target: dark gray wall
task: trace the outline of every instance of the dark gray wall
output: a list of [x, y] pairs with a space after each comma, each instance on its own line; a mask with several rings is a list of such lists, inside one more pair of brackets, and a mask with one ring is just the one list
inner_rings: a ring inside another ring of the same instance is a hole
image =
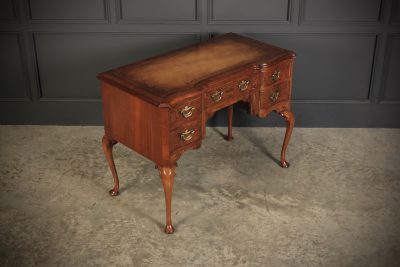
[[[400, 127], [400, 4], [398, 0], [83, 0], [0, 0], [0, 124], [102, 124], [100, 92], [96, 74], [104, 70], [207, 39], [212, 35], [232, 31], [293, 50], [297, 53], [293, 91], [293, 104], [298, 126], [371, 127]], [[259, 119], [248, 116], [245, 110], [247, 104], [237, 103], [235, 110], [235, 126], [282, 125], [282, 121], [275, 114], [266, 119]], [[221, 111], [209, 121], [211, 125], [225, 125], [225, 112]]]

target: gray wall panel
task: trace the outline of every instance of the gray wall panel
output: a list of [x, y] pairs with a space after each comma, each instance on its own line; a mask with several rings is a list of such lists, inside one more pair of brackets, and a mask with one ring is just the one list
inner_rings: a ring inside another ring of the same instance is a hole
[[[251, 36], [295, 51], [297, 55], [294, 72], [293, 103], [297, 126], [364, 127], [400, 127], [400, 74], [400, 0], [14, 0], [0, 0], [0, 123], [21, 124], [101, 124], [102, 120], [99, 82], [96, 77], [99, 72], [199, 41], [204, 41], [220, 33], [230, 32], [245, 33]], [[245, 126], [284, 125], [283, 119], [273, 115], [266, 119], [259, 119], [249, 116], [245, 110], [246, 103], [237, 103], [235, 107], [234, 125]], [[210, 125], [226, 125], [226, 114], [221, 110], [210, 121]]]
[[389, 62], [386, 62], [387, 65], [386, 80], [384, 88], [384, 95], [383, 100], [388, 101], [400, 101], [400, 34], [393, 36], [389, 39], [388, 52], [386, 59]]
[[297, 100], [367, 100], [370, 84], [376, 37], [372, 34], [249, 34], [254, 38], [280, 46], [295, 51], [297, 56], [294, 71], [293, 98]]
[[96, 75], [100, 72], [113, 68], [117, 66], [123, 65], [183, 46], [191, 44], [198, 41], [198, 36], [195, 34], [118, 34], [86, 33], [68, 33], [58, 34], [35, 34], [35, 43], [40, 82], [42, 97], [47, 98], [100, 98], [99, 84]]
[[286, 0], [250, 0], [246, 1], [238, 0], [210, 0], [210, 8], [211, 16], [210, 20], [213, 22], [224, 21], [238, 21], [236, 22], [245, 21], [262, 21], [266, 22], [271, 21], [281, 21], [286, 22], [288, 19], [289, 10], [289, 6], [290, 1]]
[[392, 13], [392, 17], [391, 19], [393, 23], [398, 23], [396, 24], [400, 23], [400, 1], [396, 0], [393, 1]]
[[13, 8], [13, 4], [12, 0], [1, 0], [0, 3], [0, 20], [11, 20], [15, 19], [14, 9]]
[[196, 10], [197, 11], [197, 0], [170, 0], [166, 1], [154, 0], [118, 0], [119, 4], [121, 20], [124, 21], [149, 22], [158, 21], [160, 22], [165, 21], [195, 21], [197, 18]]
[[0, 79], [1, 83], [0, 94], [0, 98], [6, 98], [10, 99], [17, 98], [24, 98], [28, 97], [27, 83], [27, 79], [20, 51], [20, 39], [18, 33], [0, 33]]
[[312, 0], [301, 0], [303, 8], [303, 19], [306, 21], [373, 21], [378, 21], [380, 16], [381, 0]]
[[105, 20], [105, 1], [103, 0], [36, 0], [29, 0], [29, 7], [30, 15], [31, 19], [36, 20]]

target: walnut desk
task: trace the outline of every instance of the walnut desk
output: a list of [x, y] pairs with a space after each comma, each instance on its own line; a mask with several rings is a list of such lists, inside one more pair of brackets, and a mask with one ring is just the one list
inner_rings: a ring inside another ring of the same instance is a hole
[[176, 163], [183, 153], [190, 149], [199, 148], [206, 133], [206, 121], [218, 110], [228, 107], [228, 131], [227, 140], [232, 140], [232, 128], [233, 104], [239, 101], [249, 102], [249, 113], [259, 117], [265, 117], [272, 111], [279, 113], [285, 120], [287, 126], [281, 153], [281, 167], [290, 166], [284, 157], [294, 124], [294, 117], [290, 107], [292, 78], [292, 68], [295, 56], [293, 52], [232, 33], [228, 33], [207, 41], [155, 57], [118, 68], [99, 74], [101, 80], [105, 134], [102, 140], [103, 149], [114, 179], [114, 188], [109, 192], [113, 197], [119, 194], [119, 181], [112, 154], [112, 146], [119, 142], [154, 162], [159, 171], [165, 193], [166, 213], [166, 233], [174, 233], [171, 217], [171, 199]]

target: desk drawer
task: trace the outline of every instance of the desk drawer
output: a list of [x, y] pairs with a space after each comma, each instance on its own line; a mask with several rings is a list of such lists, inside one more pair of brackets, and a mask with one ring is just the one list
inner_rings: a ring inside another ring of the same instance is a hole
[[171, 143], [170, 150], [173, 151], [179, 148], [181, 148], [194, 142], [199, 140], [201, 135], [201, 129], [199, 121], [193, 121], [193, 122], [182, 125], [170, 132], [170, 139]]
[[211, 107], [217, 107], [226, 105], [226, 103], [232, 100], [234, 95], [234, 81], [230, 81], [230, 82], [222, 84], [222, 85], [212, 87], [205, 92], [205, 109], [207, 109]]
[[192, 120], [199, 120], [202, 111], [201, 102], [201, 96], [197, 96], [199, 97], [183, 100], [185, 101], [181, 101], [173, 106], [171, 112], [171, 122], [173, 126], [176, 126], [183, 123], [186, 123]]
[[279, 63], [268, 68], [267, 72], [266, 70], [264, 81], [266, 85], [271, 85], [287, 80], [291, 78], [291, 60], [286, 60], [284, 61]]
[[260, 102], [261, 108], [265, 109], [270, 107], [276, 104], [281, 102], [290, 100], [290, 81], [285, 81], [269, 86], [265, 88], [265, 91], [261, 92], [260, 93]]
[[256, 88], [257, 78], [256, 80], [257, 76], [253, 73], [253, 69], [249, 69], [251, 70], [247, 70], [240, 72], [236, 73], [232, 78], [234, 82], [233, 86], [235, 91], [236, 92], [240, 94], [246, 93], [251, 91], [255, 86]]

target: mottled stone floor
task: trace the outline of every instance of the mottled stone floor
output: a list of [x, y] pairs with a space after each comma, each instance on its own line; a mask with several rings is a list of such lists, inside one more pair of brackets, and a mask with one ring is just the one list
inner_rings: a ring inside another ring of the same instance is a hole
[[115, 198], [107, 196], [113, 182], [101, 149], [102, 127], [24, 126], [0, 126], [0, 266], [9, 266], [267, 266], [400, 266], [400, 129], [295, 129], [288, 151], [289, 169], [281, 169], [277, 164], [284, 128], [234, 128], [235, 139], [230, 143], [223, 140], [221, 134], [225, 128], [209, 128], [201, 149], [187, 152], [179, 162], [173, 196], [173, 215], [176, 231], [172, 236], [162, 233], [164, 221], [164, 197], [161, 183], [153, 163], [120, 145], [115, 146], [115, 158], [121, 181], [121, 195]]

